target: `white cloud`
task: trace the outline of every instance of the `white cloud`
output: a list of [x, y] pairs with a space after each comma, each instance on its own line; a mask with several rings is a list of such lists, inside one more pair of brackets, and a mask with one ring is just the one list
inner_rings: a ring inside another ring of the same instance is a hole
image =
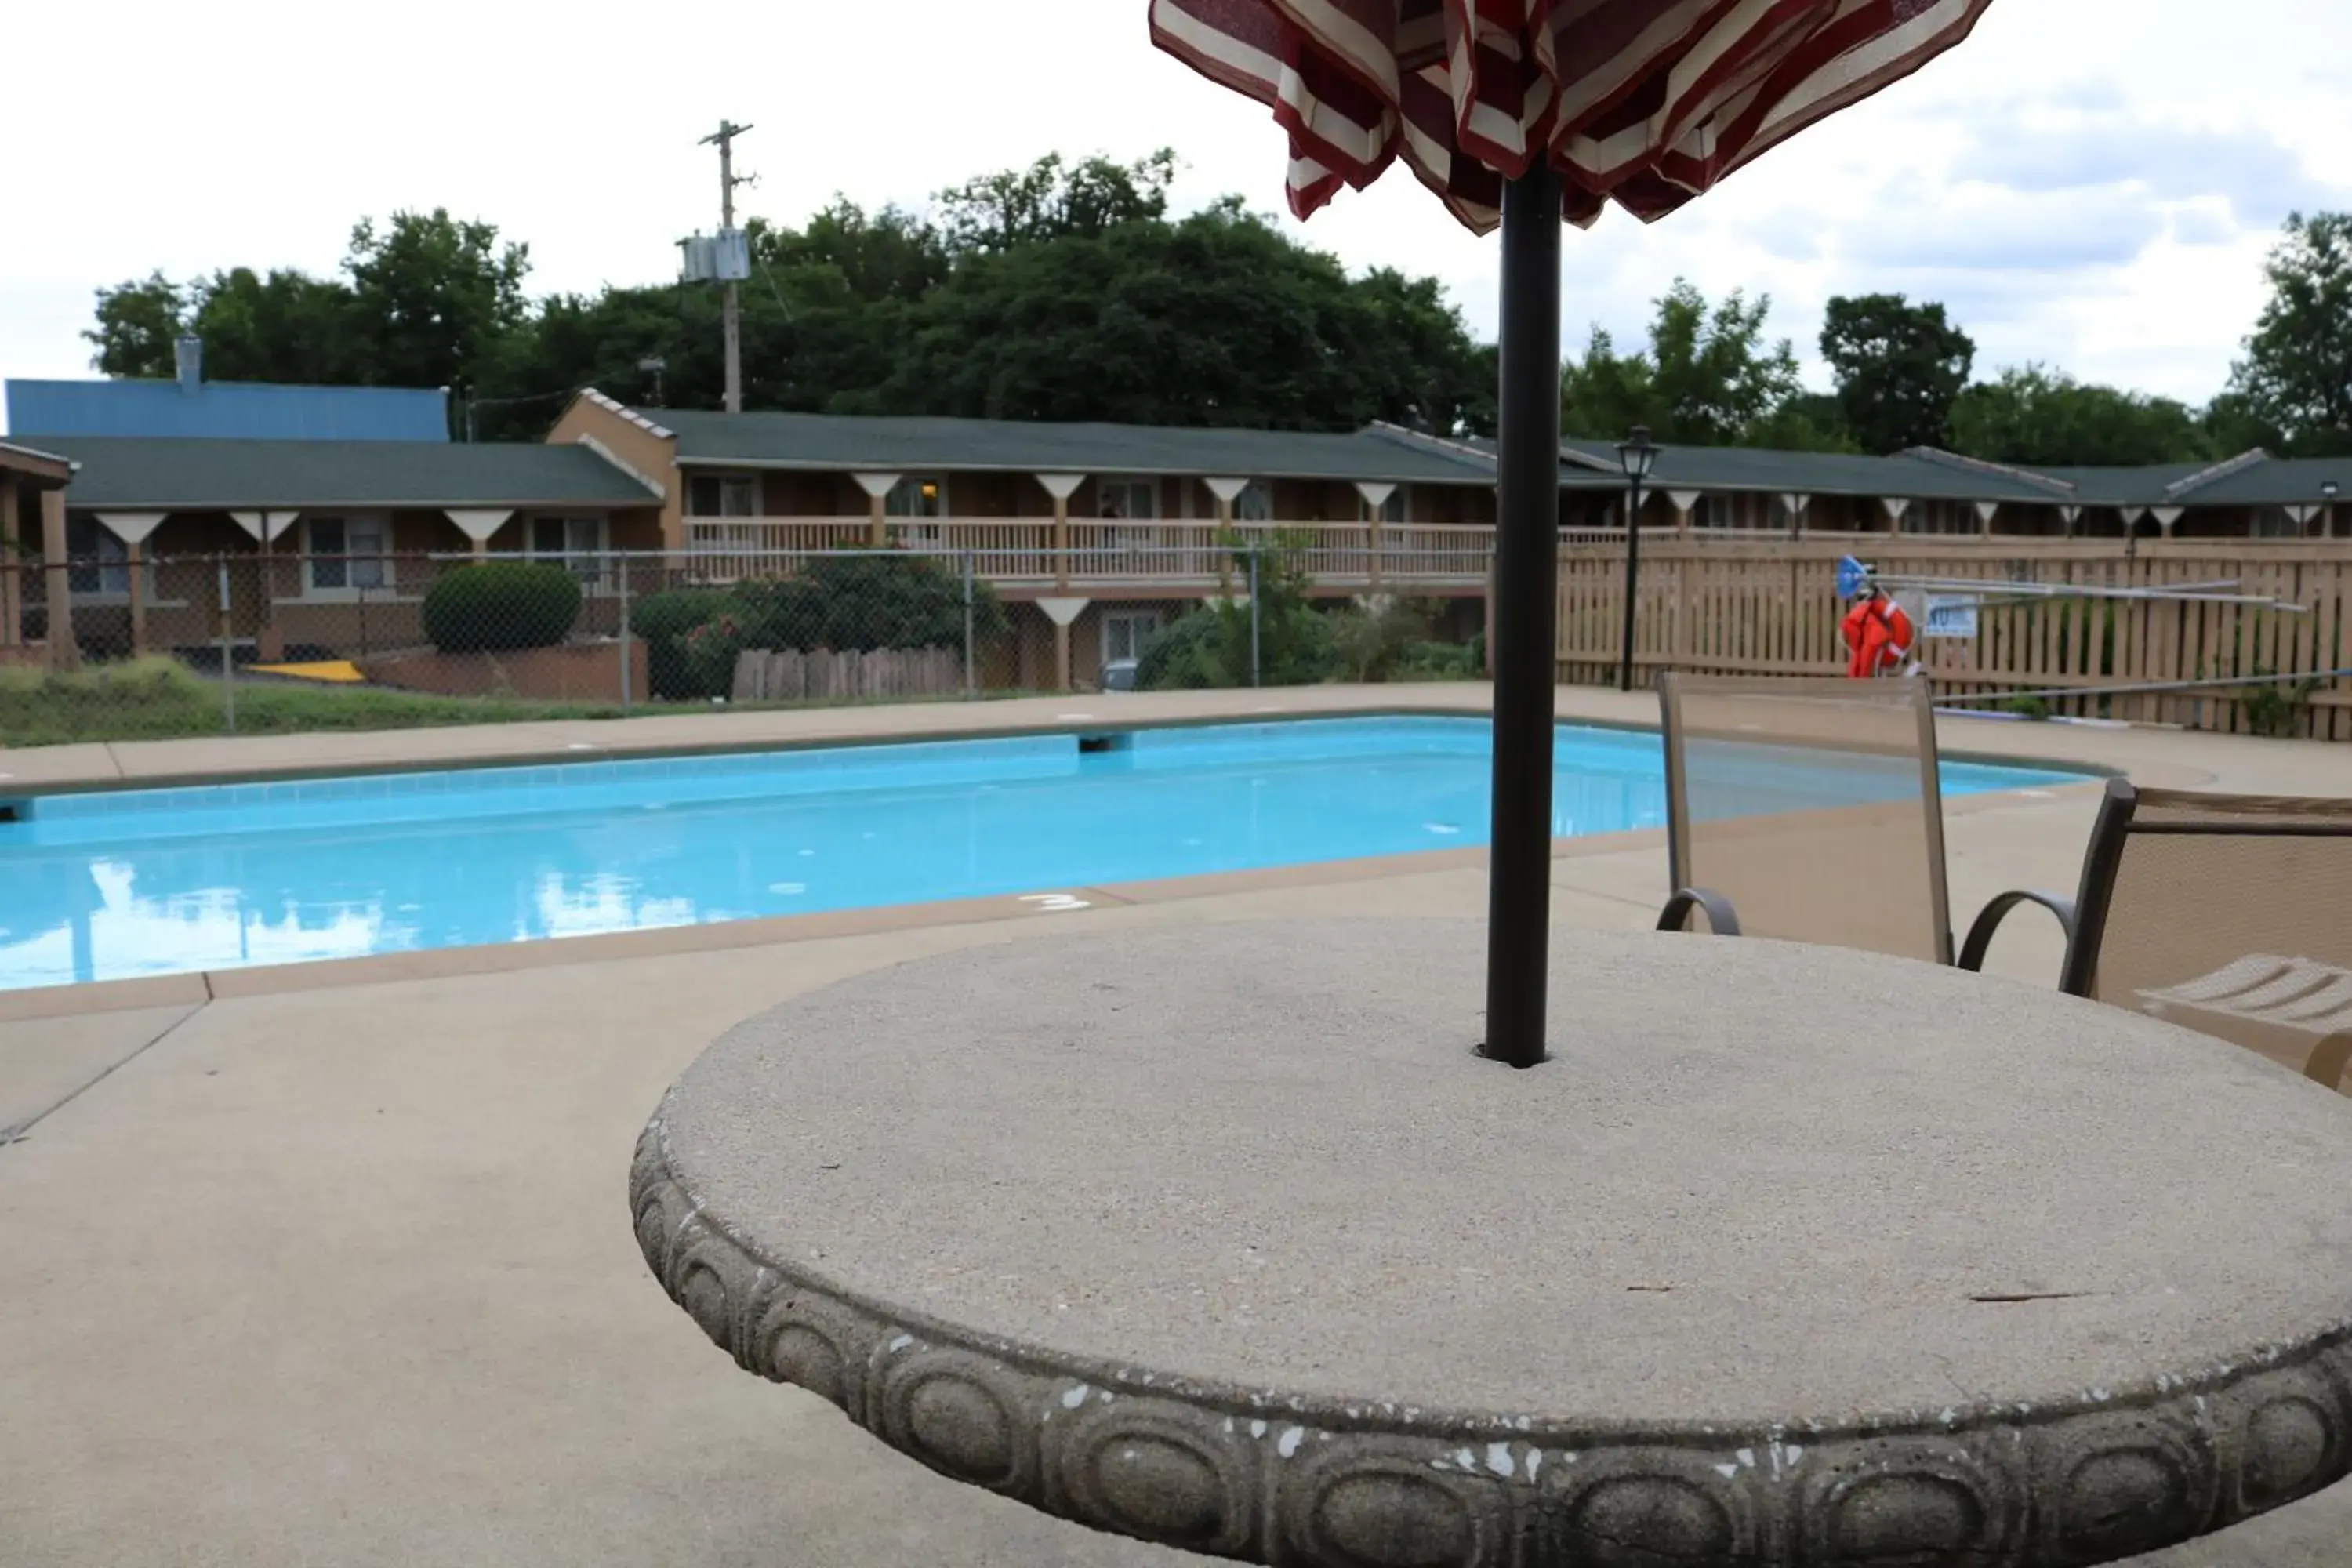
[[[919, 203], [935, 188], [1055, 149], [1130, 157], [1171, 143], [1188, 164], [1177, 194], [1188, 205], [1234, 190], [1265, 211], [1279, 208], [1283, 148], [1266, 114], [1150, 49], [1141, 0], [1026, 0], [1018, 6], [904, 0], [878, 29], [873, 7], [805, 4], [673, 13], [600, 0], [546, 9], [417, 0], [391, 10], [337, 11], [286, 0], [236, 0], [202, 29], [154, 0], [37, 8], [10, 20], [11, 58], [44, 62], [0, 92], [0, 146], [11, 166], [12, 228], [0, 277], [0, 374], [82, 374], [92, 289], [158, 267], [177, 277], [240, 263], [333, 268], [353, 218], [442, 204], [530, 242], [541, 289], [667, 277], [676, 237], [714, 220], [716, 164], [697, 141], [723, 115], [755, 124], [740, 155], [763, 181], [746, 194], [747, 210], [792, 222], [841, 190], [866, 203]], [[2352, 202], [2352, 10], [2336, 0], [2235, 0], [2226, 35], [2265, 47], [2223, 48], [2208, 6], [2187, 0], [1998, 0], [1970, 41], [1918, 76], [1805, 133], [1674, 217], [1647, 229], [1618, 216], [1568, 241], [1565, 312], [1572, 351], [1591, 322], [1635, 338], [1671, 279], [1773, 295], [1776, 327], [1807, 351], [1831, 294], [1890, 289], [1944, 300], [1979, 341], [1985, 367], [2032, 358], [2188, 398], [2210, 395], [2259, 305], [2261, 257], [2287, 207]], [[1437, 273], [1480, 331], [1493, 330], [1495, 247], [1459, 232], [1402, 170], [1368, 193], [1345, 195], [1302, 233], [1355, 264]]]

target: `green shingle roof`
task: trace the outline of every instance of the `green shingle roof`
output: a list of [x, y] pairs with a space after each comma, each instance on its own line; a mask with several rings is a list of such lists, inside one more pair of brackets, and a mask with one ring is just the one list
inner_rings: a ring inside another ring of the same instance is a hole
[[1492, 482], [1491, 467], [1470, 454], [1391, 441], [1370, 432], [1340, 434], [916, 417], [866, 417], [784, 413], [723, 414], [702, 411], [642, 409], [641, 416], [674, 433], [680, 462], [901, 472], [912, 469], [982, 470], [1351, 480], [1483, 485]]
[[2173, 503], [2193, 506], [2242, 506], [2320, 504], [2327, 499], [2325, 488], [2331, 481], [2338, 488], [2338, 501], [2352, 500], [2352, 458], [2272, 459], [2241, 467], [2173, 498]]
[[189, 510], [238, 508], [517, 506], [561, 504], [643, 506], [659, 503], [646, 487], [586, 447], [512, 443], [450, 444], [416, 442], [45, 437], [42, 446], [81, 465], [67, 497], [79, 509], [115, 507]]
[[[2053, 487], [1984, 466], [1905, 454], [1890, 457], [1792, 452], [1757, 448], [1662, 447], [1649, 482], [1661, 489], [1936, 500], [2021, 501], [2049, 504], [2060, 499]], [[1612, 444], [1576, 440], [1563, 445], [1591, 461], [1606, 461], [1607, 471], [1563, 463], [1563, 484], [1571, 488], [1620, 488], [1624, 484]]]

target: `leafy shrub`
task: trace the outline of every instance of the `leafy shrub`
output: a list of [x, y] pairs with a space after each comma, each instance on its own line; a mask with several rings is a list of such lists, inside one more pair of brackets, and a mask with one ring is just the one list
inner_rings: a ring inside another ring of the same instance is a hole
[[2239, 700], [2249, 730], [2254, 735], [2274, 738], [2293, 738], [2298, 733], [2302, 715], [2321, 682], [2308, 678], [2297, 682], [2280, 680], [2273, 672], [2258, 667], [2255, 673], [2274, 683], [2244, 688]]
[[648, 685], [656, 699], [681, 700], [718, 694], [707, 690], [699, 674], [690, 668], [690, 656], [682, 639], [730, 605], [730, 597], [725, 591], [710, 588], [683, 588], [653, 594], [631, 606], [630, 632], [647, 645]]
[[[874, 551], [815, 559], [802, 575], [787, 581], [747, 585], [743, 593], [752, 647], [856, 650], [961, 647], [964, 635], [964, 584], [959, 569], [938, 559], [898, 551]], [[1006, 616], [992, 587], [973, 584], [972, 628], [976, 637], [992, 636], [1006, 628]]]
[[689, 696], [723, 697], [732, 693], [734, 674], [743, 649], [761, 645], [747, 637], [745, 617], [732, 606], [720, 610], [705, 622], [688, 630], [678, 641], [680, 669]]
[[1205, 608], [1190, 613], [1160, 628], [1148, 639], [1138, 658], [1137, 687], [1148, 690], [1202, 689], [1248, 684], [1246, 640], [1240, 650], [1238, 679], [1228, 644], [1227, 616], [1218, 608]]
[[1361, 682], [1436, 678], [1428, 672], [1410, 668], [1416, 656], [1425, 661], [1438, 657], [1450, 671], [1453, 663], [1424, 650], [1450, 648], [1451, 645], [1431, 641], [1443, 608], [1427, 601], [1381, 596], [1340, 613], [1337, 618], [1337, 641], [1341, 665], [1348, 679]]
[[1191, 613], [1161, 629], [1145, 645], [1138, 662], [1138, 687], [1143, 689], [1193, 689], [1251, 686], [1253, 641], [1255, 635], [1259, 684], [1269, 686], [1308, 685], [1332, 679], [1343, 668], [1337, 619], [1317, 609], [1306, 595], [1311, 580], [1297, 567], [1295, 551], [1280, 541], [1276, 548], [1258, 552], [1256, 604], [1229, 601]]
[[421, 607], [425, 633], [438, 649], [451, 653], [520, 649], [554, 646], [565, 640], [578, 616], [582, 602], [581, 585], [569, 571], [559, 565], [512, 562], [490, 562], [467, 565], [445, 575], [428, 592]]
[[[633, 613], [632, 628], [648, 642], [649, 681], [656, 697], [688, 700], [730, 694], [737, 656], [745, 649], [862, 651], [962, 647], [965, 634], [964, 584], [960, 571], [949, 562], [900, 551], [875, 551], [817, 558], [794, 578], [741, 584], [727, 589], [682, 589], [650, 596]], [[972, 584], [971, 629], [976, 640], [1001, 636], [1010, 625], [1001, 600], [987, 584]]]
[[1462, 645], [1423, 640], [1410, 647], [1395, 665], [1391, 679], [1404, 680], [1462, 680], [1475, 679], [1481, 671], [1483, 648], [1479, 644]]

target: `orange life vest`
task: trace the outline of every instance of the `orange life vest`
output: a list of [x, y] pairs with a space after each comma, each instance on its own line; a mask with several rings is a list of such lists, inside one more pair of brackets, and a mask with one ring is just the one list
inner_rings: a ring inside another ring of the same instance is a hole
[[1843, 619], [1841, 631], [1850, 654], [1849, 677], [1865, 679], [1898, 672], [1909, 658], [1916, 637], [1909, 616], [1891, 596], [1882, 594], [1856, 601]]

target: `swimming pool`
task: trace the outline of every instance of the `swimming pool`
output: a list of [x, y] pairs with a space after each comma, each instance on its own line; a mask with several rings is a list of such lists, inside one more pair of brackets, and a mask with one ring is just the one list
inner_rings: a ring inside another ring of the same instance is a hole
[[[0, 821], [0, 990], [986, 896], [1481, 845], [1487, 839], [1488, 725], [1481, 719], [1372, 717], [1156, 730], [1088, 738], [1073, 734], [469, 770], [47, 796], [7, 803], [17, 820]], [[1569, 837], [1663, 824], [1662, 752], [1655, 734], [1561, 726], [1556, 737], [1556, 833]], [[1895, 796], [1906, 783], [1748, 746], [1706, 794], [1727, 816]], [[1947, 762], [1943, 787], [1950, 795], [2077, 781], [2074, 775]]]

